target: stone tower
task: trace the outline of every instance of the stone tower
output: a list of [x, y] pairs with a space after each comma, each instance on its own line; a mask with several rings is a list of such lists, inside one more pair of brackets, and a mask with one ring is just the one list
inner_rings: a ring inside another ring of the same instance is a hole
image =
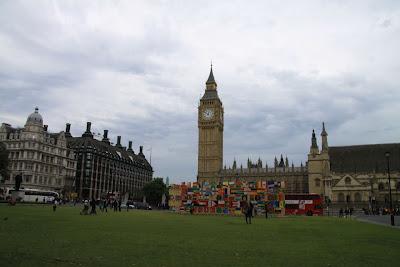
[[327, 137], [328, 135], [325, 129], [325, 126], [323, 122], [321, 135], [322, 143], [322, 148], [320, 152], [317, 144], [316, 136], [314, 130], [312, 134], [310, 152], [308, 156], [308, 173], [309, 193], [315, 193], [320, 194], [331, 199], [331, 182], [330, 167], [329, 150]]
[[222, 169], [223, 155], [223, 139], [224, 117], [224, 112], [222, 103], [218, 96], [217, 85], [214, 78], [212, 67], [206, 84], [206, 88], [203, 96], [200, 101], [198, 109], [198, 127], [199, 131], [198, 150], [198, 173], [197, 178], [198, 182], [202, 183], [206, 181], [210, 182], [218, 180], [218, 175]]

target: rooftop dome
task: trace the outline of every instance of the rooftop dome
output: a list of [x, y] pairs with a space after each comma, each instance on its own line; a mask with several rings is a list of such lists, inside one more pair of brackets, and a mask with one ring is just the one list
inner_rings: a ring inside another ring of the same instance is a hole
[[43, 126], [43, 121], [42, 116], [38, 113], [39, 109], [40, 108], [36, 107], [34, 112], [28, 116], [27, 123], [28, 124], [33, 124]]

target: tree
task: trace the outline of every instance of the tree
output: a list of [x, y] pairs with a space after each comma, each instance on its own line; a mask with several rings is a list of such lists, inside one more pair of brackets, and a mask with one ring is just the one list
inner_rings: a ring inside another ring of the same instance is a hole
[[8, 169], [9, 161], [8, 156], [9, 152], [8, 152], [4, 143], [0, 142], [0, 174], [1, 178], [0, 183], [3, 183], [5, 179], [7, 179], [9, 175], [9, 171]]
[[162, 197], [162, 195], [167, 193], [167, 188], [162, 178], [155, 178], [150, 182], [146, 184], [143, 188], [143, 193], [146, 197], [146, 201], [152, 204], [158, 205], [157, 204], [161, 203]]

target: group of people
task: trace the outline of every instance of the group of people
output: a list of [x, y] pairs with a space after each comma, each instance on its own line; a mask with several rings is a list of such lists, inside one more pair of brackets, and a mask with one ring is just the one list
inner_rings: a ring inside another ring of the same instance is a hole
[[[369, 209], [364, 208], [362, 209], [365, 215], [386, 215], [390, 214], [390, 209], [386, 207], [378, 208], [379, 207], [375, 208]], [[396, 216], [400, 216], [400, 208], [398, 207], [397, 207], [393, 209], [393, 214]]]
[[341, 218], [343, 217], [347, 218], [352, 216], [353, 212], [353, 208], [345, 208], [345, 209], [344, 211], [342, 207], [339, 211], [339, 217]]
[[[79, 213], [82, 215], [95, 215], [97, 214], [96, 209], [96, 201], [93, 197], [90, 201], [86, 200], [83, 201], [83, 208], [81, 212]], [[90, 213], [89, 210], [89, 205], [91, 209], [90, 208]]]
[[[79, 213], [82, 215], [95, 215], [97, 214], [96, 210], [96, 206], [98, 205], [100, 209], [101, 212], [108, 212], [108, 207], [112, 207], [115, 213], [117, 211], [121, 212], [121, 208], [122, 200], [120, 199], [113, 199], [115, 200], [107, 199], [98, 200], [96, 201], [93, 197], [89, 202], [88, 200], [84, 200], [83, 205], [84, 203], [83, 210]], [[91, 208], [90, 213], [89, 210], [89, 205]]]
[[244, 213], [246, 224], [251, 224], [251, 220], [253, 216], [254, 207], [253, 203], [249, 202], [246, 201], [248, 200], [243, 200], [241, 204], [242, 211], [243, 215]]

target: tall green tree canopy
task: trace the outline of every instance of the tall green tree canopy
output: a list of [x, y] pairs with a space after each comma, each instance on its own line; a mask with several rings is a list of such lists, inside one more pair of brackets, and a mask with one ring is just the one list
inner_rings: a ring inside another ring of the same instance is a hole
[[3, 182], [4, 180], [4, 179], [8, 178], [9, 173], [8, 168], [9, 161], [8, 156], [9, 152], [6, 149], [6, 147], [4, 143], [0, 142], [0, 172], [1, 178], [0, 182]]
[[162, 195], [167, 193], [167, 188], [162, 178], [155, 178], [150, 182], [146, 184], [143, 188], [143, 192], [146, 197], [146, 201], [152, 204], [157, 204], [161, 203], [162, 197]]

